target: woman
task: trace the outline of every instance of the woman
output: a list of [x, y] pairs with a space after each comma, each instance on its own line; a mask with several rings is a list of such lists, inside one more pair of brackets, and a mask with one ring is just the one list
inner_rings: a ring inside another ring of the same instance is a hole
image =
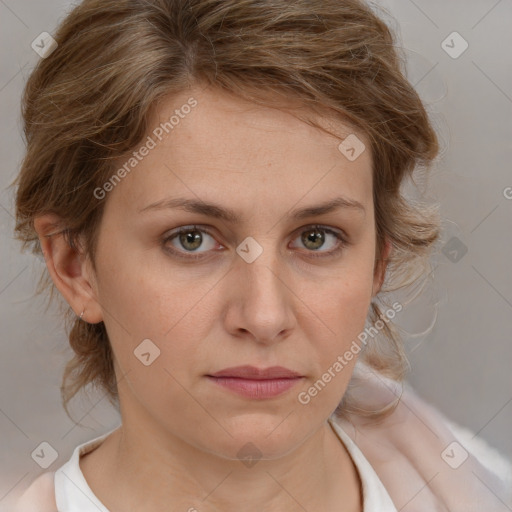
[[122, 421], [117, 429], [77, 447], [68, 463], [39, 477], [20, 500], [19, 510], [144, 511], [178, 510], [361, 511], [506, 510], [511, 500], [505, 479], [464, 449], [445, 419], [402, 384], [408, 366], [394, 320], [406, 304], [386, 302], [384, 294], [425, 276], [425, 264], [440, 232], [436, 207], [408, 201], [400, 187], [415, 169], [424, 171], [438, 153], [437, 139], [419, 97], [403, 75], [391, 32], [369, 7], [358, 1], [153, 0], [85, 0], [66, 17], [55, 34], [56, 48], [40, 62], [26, 83], [23, 113], [28, 147], [17, 185], [17, 233], [25, 243], [45, 255], [50, 287], [55, 286], [70, 307], [72, 326], [69, 337], [75, 356], [66, 368], [62, 389], [64, 407], [88, 383], [100, 387], [119, 410]]

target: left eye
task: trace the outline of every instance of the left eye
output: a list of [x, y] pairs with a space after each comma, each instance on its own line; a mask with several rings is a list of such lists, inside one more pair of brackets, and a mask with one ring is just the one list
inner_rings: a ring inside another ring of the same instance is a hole
[[332, 250], [321, 251], [321, 255], [326, 255], [328, 256], [336, 253], [344, 247], [347, 243], [343, 235], [340, 233], [329, 228], [318, 226], [314, 226], [301, 232], [300, 239], [301, 243], [308, 249], [314, 252], [319, 252], [318, 249], [325, 245], [326, 237], [330, 237], [333, 239]]
[[[203, 254], [213, 249], [217, 243], [212, 235], [206, 229], [195, 226], [186, 226], [179, 229], [165, 237], [163, 244], [166, 250], [179, 257], [191, 259], [204, 257]], [[343, 249], [348, 243], [344, 236], [339, 232], [329, 228], [321, 226], [312, 226], [301, 231], [300, 235], [296, 237], [310, 253], [318, 253], [308, 255], [316, 257], [333, 255]], [[326, 243], [330, 236], [332, 241], [329, 245], [334, 248], [322, 251], [319, 251]], [[199, 248], [204, 245], [204, 235], [211, 240], [201, 252]], [[176, 247], [175, 242], [182, 246]]]

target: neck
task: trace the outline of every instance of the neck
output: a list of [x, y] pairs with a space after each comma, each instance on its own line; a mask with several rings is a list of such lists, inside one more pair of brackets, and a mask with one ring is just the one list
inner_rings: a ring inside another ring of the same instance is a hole
[[246, 461], [226, 459], [192, 446], [167, 431], [143, 428], [135, 423], [125, 422], [96, 450], [89, 455], [97, 457], [96, 469], [92, 470], [92, 456], [88, 465], [83, 457], [82, 470], [94, 493], [112, 512], [143, 509], [149, 512], [165, 510], [172, 504], [173, 510], [208, 512], [232, 512], [240, 510], [241, 503], [245, 512], [268, 511], [321, 511], [353, 512], [361, 510], [360, 482], [357, 471], [345, 447], [327, 422], [294, 451], [279, 459]]

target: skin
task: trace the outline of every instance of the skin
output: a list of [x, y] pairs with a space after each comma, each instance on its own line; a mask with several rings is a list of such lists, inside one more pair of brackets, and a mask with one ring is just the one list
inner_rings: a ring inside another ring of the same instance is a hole
[[[370, 151], [366, 150], [354, 161], [349, 161], [336, 147], [348, 134], [355, 133], [370, 148], [365, 137], [336, 120], [337, 139], [283, 111], [250, 104], [217, 90], [195, 87], [178, 96], [168, 97], [155, 108], [149, 126], [156, 127], [193, 96], [199, 104], [107, 195], [96, 255], [96, 273], [88, 258], [68, 246], [60, 236], [46, 237], [56, 219], [52, 214], [39, 217], [35, 222], [52, 280], [76, 313], [89, 323], [104, 321], [112, 345], [120, 398], [122, 425], [98, 448], [81, 459], [80, 466], [92, 490], [111, 512], [172, 510], [235, 511], [243, 504], [244, 511], [359, 511], [362, 507], [359, 478], [350, 456], [326, 421], [344, 395], [356, 357], [305, 406], [298, 402], [298, 394], [312, 386], [351, 344], [363, 329], [372, 297], [380, 291], [386, 264], [379, 265], [375, 273], [375, 231]], [[247, 364], [262, 368], [279, 365], [299, 372], [304, 378], [289, 391], [273, 399], [255, 400], [241, 397], [211, 382], [206, 375], [228, 367]], [[140, 210], [159, 200], [179, 196], [213, 202], [237, 212], [238, 224], [179, 209]], [[366, 212], [347, 208], [298, 220], [288, 218], [290, 210], [318, 204], [341, 195], [361, 202]], [[313, 258], [339, 247], [337, 237], [324, 231], [325, 241], [307, 244], [300, 236], [317, 224], [345, 233], [349, 241], [336, 255]], [[163, 241], [175, 228], [192, 225], [209, 229], [195, 253], [193, 243], [182, 245], [178, 239]], [[160, 356], [146, 367], [133, 353], [143, 339], [150, 339], [160, 350]], [[247, 263], [235, 250], [250, 235], [264, 250], [252, 263]], [[250, 468], [241, 463], [237, 452], [249, 442], [258, 448], [262, 458]], [[187, 260], [186, 256], [200, 252], [203, 259]], [[185, 258], [180, 258], [165, 250], [171, 247]], [[383, 258], [387, 258], [391, 249], [388, 243]]]

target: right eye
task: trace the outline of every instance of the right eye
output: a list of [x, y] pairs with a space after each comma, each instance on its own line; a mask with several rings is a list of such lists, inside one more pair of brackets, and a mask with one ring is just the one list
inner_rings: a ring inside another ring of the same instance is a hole
[[[211, 233], [205, 229], [194, 225], [192, 226], [183, 226], [166, 234], [162, 241], [162, 244], [165, 250], [181, 258], [194, 259], [204, 258], [204, 253], [208, 252], [214, 248], [216, 243]], [[197, 250], [204, 244], [205, 235], [212, 240], [207, 244], [206, 250], [202, 251]]]

